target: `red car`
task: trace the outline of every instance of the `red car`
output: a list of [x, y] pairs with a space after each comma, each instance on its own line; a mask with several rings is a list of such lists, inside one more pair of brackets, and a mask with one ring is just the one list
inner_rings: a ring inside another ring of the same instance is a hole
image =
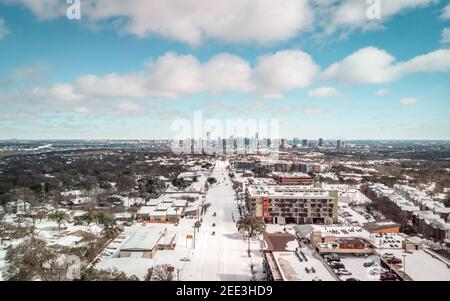
[[393, 281], [397, 280], [397, 276], [395, 274], [391, 273], [384, 273], [386, 274], [381, 274], [380, 276], [380, 280], [383, 281]]
[[402, 262], [402, 260], [398, 258], [394, 257], [392, 258], [390, 258], [386, 261], [390, 264], [401, 264]]

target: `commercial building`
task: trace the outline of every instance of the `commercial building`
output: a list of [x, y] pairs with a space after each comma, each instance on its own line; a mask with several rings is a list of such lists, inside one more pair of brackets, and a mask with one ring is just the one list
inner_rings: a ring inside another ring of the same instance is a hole
[[370, 233], [399, 233], [400, 231], [400, 224], [387, 220], [380, 220], [382, 221], [377, 221], [366, 223], [364, 225], [365, 229]]
[[302, 173], [272, 173], [272, 177], [281, 185], [310, 185], [314, 183], [314, 181], [312, 177], [306, 174]]
[[167, 227], [163, 226], [155, 225], [150, 226], [152, 227], [147, 226], [141, 229], [130, 238], [120, 249], [120, 257], [148, 258], [153, 258], [155, 253], [159, 248], [159, 243], [165, 241], [165, 238], [170, 236], [167, 231]]
[[246, 191], [246, 203], [248, 208], [252, 213], [270, 223], [281, 224], [293, 223], [298, 224], [308, 224], [312, 223], [321, 224], [330, 224], [337, 223], [338, 219], [338, 195], [337, 191], [327, 191], [320, 187], [306, 186], [277, 186], [255, 185], [248, 185]]
[[374, 249], [369, 242], [361, 237], [354, 236], [350, 236], [340, 237], [329, 233], [325, 231], [317, 230], [313, 230], [310, 234], [310, 239], [311, 243], [319, 253], [323, 254], [324, 253], [352, 254], [372, 254]]

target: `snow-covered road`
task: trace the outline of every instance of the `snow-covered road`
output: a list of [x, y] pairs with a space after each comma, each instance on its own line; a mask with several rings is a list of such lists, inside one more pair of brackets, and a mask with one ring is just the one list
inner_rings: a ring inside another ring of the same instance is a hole
[[[255, 263], [255, 269], [260, 273], [262, 269], [262, 258], [259, 251], [260, 247], [258, 240], [253, 240], [251, 245], [252, 253], [252, 258], [249, 258], [247, 252], [247, 241], [243, 239], [242, 235], [237, 232], [235, 220], [237, 220], [239, 216], [236, 204], [235, 195], [226, 167], [228, 163], [218, 160], [212, 174], [219, 182], [212, 186], [209, 190], [206, 196], [206, 203], [210, 203], [211, 205], [203, 216], [203, 222], [198, 233], [196, 235], [196, 240], [195, 249], [192, 249], [190, 253], [190, 261], [185, 264], [180, 274], [180, 280], [219, 281], [223, 280], [238, 281], [247, 281], [252, 279], [251, 262]], [[212, 216], [215, 211], [217, 216]], [[211, 235], [214, 230], [216, 235]]]

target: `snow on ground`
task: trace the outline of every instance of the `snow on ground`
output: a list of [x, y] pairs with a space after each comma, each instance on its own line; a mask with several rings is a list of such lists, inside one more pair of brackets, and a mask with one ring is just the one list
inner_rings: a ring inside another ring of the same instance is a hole
[[379, 281], [379, 275], [371, 275], [368, 267], [364, 267], [364, 263], [372, 256], [363, 256], [359, 257], [350, 255], [340, 255], [341, 261], [345, 266], [345, 269], [349, 271], [353, 275], [339, 276], [343, 280], [350, 278], [355, 278], [362, 281]]
[[296, 234], [296, 232], [294, 228], [295, 225], [293, 224], [289, 224], [284, 226], [276, 224], [266, 224], [266, 232], [269, 233], [288, 233], [294, 235]]
[[5, 261], [6, 251], [7, 250], [4, 250], [5, 245], [1, 246], [0, 247], [0, 281], [3, 281], [3, 277], [2, 276], [3, 272], [7, 269], [7, 265]]
[[96, 266], [97, 269], [112, 269], [116, 268], [121, 271], [125, 272], [129, 276], [137, 276], [140, 280], [144, 280], [148, 272], [148, 270], [153, 264], [154, 260], [147, 258], [136, 258], [128, 257], [126, 258], [113, 258], [99, 262]]
[[[251, 239], [251, 258], [247, 255], [248, 242], [237, 232], [236, 223], [239, 217], [234, 191], [226, 169], [226, 163], [223, 161], [217, 161], [216, 165], [212, 174], [219, 182], [211, 187], [206, 196], [206, 202], [211, 204], [203, 218], [203, 223], [199, 231], [196, 235], [196, 249], [192, 248], [184, 242], [185, 247], [177, 245], [177, 249], [184, 250], [191, 261], [185, 263], [181, 269], [180, 274], [180, 280], [191, 280], [195, 281], [200, 280], [222, 280], [239, 281], [252, 279], [251, 265], [253, 264], [258, 276], [262, 276], [262, 255], [260, 250], [261, 242], [257, 239]], [[179, 234], [178, 239], [182, 241], [186, 238]], [[216, 212], [216, 218], [212, 215]], [[214, 222], [216, 226], [211, 226]], [[211, 235], [214, 230], [215, 235]]]
[[352, 208], [346, 204], [340, 202], [339, 205], [339, 211], [340, 219], [344, 224], [349, 225], [353, 224], [362, 226], [365, 223], [374, 221], [373, 217], [369, 218], [364, 217], [363, 215], [357, 212]]
[[[218, 183], [211, 186], [206, 195], [206, 203], [210, 203], [210, 206], [202, 217], [203, 222], [195, 236], [195, 247], [192, 239], [187, 239], [187, 235], [194, 235], [194, 226], [196, 219], [184, 218], [180, 220], [179, 225], [167, 224], [168, 232], [172, 232], [177, 234], [175, 250], [161, 250], [157, 251], [152, 261], [142, 262], [142, 266], [133, 265], [124, 272], [137, 275], [153, 265], [171, 264], [176, 269], [174, 280], [179, 276], [181, 280], [190, 281], [251, 280], [253, 275], [251, 269], [252, 263], [258, 280], [264, 278], [262, 262], [261, 241], [256, 238], [251, 240], [250, 245], [252, 258], [247, 255], [248, 241], [237, 231], [236, 222], [239, 217], [234, 191], [226, 169], [226, 162], [218, 160], [211, 176], [217, 179]], [[117, 258], [120, 248], [142, 225], [137, 224], [130, 227], [125, 227], [124, 233], [104, 250], [101, 260], [97, 267], [107, 266], [122, 269], [128, 257], [118, 262]], [[212, 216], [215, 211], [217, 216]]]
[[371, 203], [371, 200], [360, 191], [358, 190], [356, 194], [357, 205], [358, 204], [362, 204]]

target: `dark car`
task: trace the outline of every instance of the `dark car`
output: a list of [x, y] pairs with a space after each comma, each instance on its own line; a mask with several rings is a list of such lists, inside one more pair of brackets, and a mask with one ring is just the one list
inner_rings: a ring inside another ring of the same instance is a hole
[[332, 263], [330, 266], [334, 269], [339, 269], [343, 268], [341, 269], [345, 268], [344, 264], [336, 262]]
[[214, 223], [211, 225], [214, 227], [217, 225]]
[[402, 260], [398, 258], [394, 257], [389, 259], [386, 261], [390, 264], [401, 264], [402, 262]]
[[330, 262], [339, 262], [342, 260], [339, 258], [327, 258], [327, 261]]
[[397, 276], [395, 274], [391, 273], [384, 273], [386, 274], [381, 274], [380, 276], [380, 280], [383, 281], [393, 281], [397, 280]]
[[344, 281], [361, 281], [359, 279], [353, 278], [349, 278]]

